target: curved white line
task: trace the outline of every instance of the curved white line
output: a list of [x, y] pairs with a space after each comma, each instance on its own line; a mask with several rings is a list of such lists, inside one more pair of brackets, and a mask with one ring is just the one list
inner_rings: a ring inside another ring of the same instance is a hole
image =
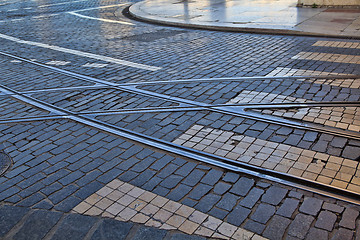
[[108, 19], [98, 18], [87, 16], [73, 12], [68, 12], [69, 14], [77, 16], [83, 18], [94, 20], [103, 21], [103, 22], [116, 23], [128, 25], [135, 25], [132, 23], [121, 21], [112, 20]]

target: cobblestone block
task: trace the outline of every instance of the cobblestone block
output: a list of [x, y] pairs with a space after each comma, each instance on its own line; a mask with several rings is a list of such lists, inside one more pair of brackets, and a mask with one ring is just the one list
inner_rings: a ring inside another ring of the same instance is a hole
[[12, 196], [20, 191], [17, 187], [12, 187], [2, 192], [1, 191], [0, 200], [1, 201], [8, 198]]
[[80, 178], [84, 175], [82, 172], [78, 171], [74, 172], [73, 172], [69, 174], [63, 178], [58, 180], [61, 184], [65, 186], [69, 184], [74, 182]]
[[57, 204], [61, 201], [66, 198], [73, 193], [79, 188], [74, 185], [69, 185], [54, 193], [47, 197], [51, 200], [54, 204]]
[[162, 170], [161, 171], [157, 176], [157, 177], [164, 178], [168, 177], [169, 176], [173, 173], [178, 169], [178, 166], [174, 164], [170, 164], [167, 166]]
[[264, 204], [262, 203], [257, 207], [255, 212], [252, 214], [250, 218], [260, 223], [266, 224], [269, 219], [273, 216], [276, 210], [277, 209], [273, 206], [268, 204]]
[[69, 171], [64, 169], [60, 169], [60, 170], [52, 174], [47, 176], [47, 177], [40, 182], [44, 183], [42, 184], [49, 185], [62, 178], [70, 173]]
[[75, 193], [74, 195], [81, 199], [85, 199], [92, 194], [97, 191], [105, 185], [99, 182], [95, 181], [84, 186]]
[[55, 210], [63, 212], [68, 212], [73, 209], [76, 205], [77, 205], [82, 201], [78, 198], [73, 196], [71, 196], [69, 197], [58, 204], [54, 207]]
[[323, 202], [322, 200], [316, 198], [306, 197], [303, 203], [301, 205], [299, 209], [300, 212], [307, 214], [313, 215], [313, 216], [317, 215], [320, 210], [322, 206]]
[[255, 233], [257, 234], [261, 234], [264, 230], [265, 229], [265, 225], [251, 220], [247, 220], [244, 225], [244, 227], [245, 229]]
[[[165, 166], [173, 160], [173, 157], [166, 155], [163, 157], [162, 157], [155, 162], [150, 168], [158, 171], [165, 167]], [[176, 173], [179, 175], [182, 175], [178, 173]], [[182, 176], [184, 176], [183, 174]]]
[[39, 174], [34, 175], [31, 177], [17, 184], [20, 188], [24, 188], [23, 189], [28, 187], [45, 178], [46, 176], [46, 175], [42, 173], [37, 173]]
[[241, 200], [239, 204], [242, 206], [252, 209], [256, 203], [260, 198], [264, 192], [264, 190], [257, 188], [253, 188], [246, 196], [245, 198]]
[[223, 173], [222, 171], [218, 171], [218, 170], [213, 169], [209, 171], [201, 181], [201, 183], [207, 184], [212, 186], [216, 184], [219, 180], [221, 177]]
[[190, 192], [192, 188], [188, 186], [181, 184], [178, 186], [170, 192], [166, 197], [174, 201], [180, 201], [184, 196]]
[[132, 184], [140, 187], [141, 186], [147, 183], [156, 173], [156, 172], [149, 169], [147, 169], [142, 173], [140, 174], [134, 179], [130, 182]]
[[292, 189], [289, 193], [289, 197], [300, 199], [302, 198], [303, 194], [293, 190]]
[[237, 196], [230, 193], [226, 193], [222, 198], [216, 205], [216, 207], [227, 210], [227, 211], [231, 211], [235, 205], [238, 199], [238, 197]]
[[238, 180], [239, 176], [240, 175], [232, 172], [227, 172], [223, 178], [222, 180], [226, 182], [233, 183], [234, 183]]
[[[104, 174], [98, 177], [97, 180], [98, 181], [102, 183], [106, 184], [113, 180], [113, 179], [117, 177], [124, 172], [116, 168], [115, 168], [113, 169], [112, 169]], [[136, 176], [135, 173], [134, 175]]]
[[143, 185], [142, 188], [149, 191], [151, 191], [164, 179], [154, 176], [156, 177], [151, 178], [148, 182]]
[[269, 188], [262, 197], [261, 201], [274, 205], [278, 205], [283, 199], [286, 195], [288, 191], [287, 189], [276, 186], [273, 186]]
[[170, 189], [175, 187], [179, 182], [183, 180], [183, 177], [181, 176], [174, 175], [170, 175], [170, 176], [164, 179], [160, 184], [162, 186]]
[[296, 237], [300, 239], [304, 239], [311, 225], [314, 220], [314, 217], [307, 215], [301, 214], [297, 214], [294, 220], [290, 225], [288, 230], [288, 234], [291, 236]]
[[38, 193], [36, 193], [26, 198], [16, 205], [20, 206], [29, 207], [30, 207], [36, 204], [45, 198], [42, 194]]
[[342, 216], [342, 218], [339, 224], [342, 228], [343, 227], [351, 229], [355, 229], [355, 223], [356, 219], [359, 215], [359, 211], [356, 210], [348, 207], [349, 208], [346, 208]]
[[88, 173], [87, 174], [76, 181], [76, 184], [80, 186], [84, 186], [89, 183], [96, 179], [96, 178], [102, 174], [100, 171], [96, 170], [93, 171]]
[[161, 196], [166, 196], [170, 191], [170, 190], [161, 186], [157, 186], [153, 191], [153, 193], [157, 194]]
[[199, 185], [195, 187], [195, 188], [189, 195], [189, 197], [195, 200], [199, 200], [212, 189], [212, 187], [204, 184], [199, 184]]
[[220, 196], [216, 195], [210, 193], [203, 197], [199, 202], [194, 208], [204, 213], [208, 212], [221, 198]]
[[343, 158], [354, 159], [354, 160], [359, 157], [359, 154], [353, 154], [355, 153], [359, 153], [359, 149], [360, 147], [348, 146], [347, 145], [343, 151], [342, 156]]
[[253, 186], [255, 182], [253, 179], [250, 179], [245, 177], [241, 177], [233, 186], [230, 191], [230, 192], [241, 196], [245, 196]]
[[54, 205], [45, 200], [42, 201], [34, 206], [35, 209], [39, 209], [50, 210], [53, 206]]
[[18, 193], [19, 196], [23, 198], [25, 198], [29, 196], [35, 192], [37, 192], [44, 187], [46, 186], [40, 182], [38, 182], [36, 183], [28, 188], [27, 188], [24, 190]]
[[331, 239], [332, 240], [339, 240], [337, 239], [345, 240], [349, 240], [353, 239], [353, 231], [352, 231], [348, 229], [343, 228], [339, 228], [335, 233]]
[[34, 212], [27, 218], [26, 219], [24, 225], [18, 231], [14, 236], [13, 239], [19, 240], [30, 239], [42, 239], [49, 231], [59, 220], [61, 216], [61, 213], [54, 213], [43, 210], [38, 210]]
[[231, 185], [226, 183], [220, 182], [216, 184], [214, 188], [214, 193], [219, 194], [217, 195], [221, 195], [223, 194], [228, 190], [230, 189]]
[[249, 215], [251, 212], [252, 211], [248, 209], [240, 206], [236, 206], [230, 213], [227, 218], [227, 221], [232, 224], [238, 226], [240, 226], [245, 220]]
[[337, 217], [335, 214], [328, 211], [321, 211], [319, 215], [315, 224], [315, 227], [327, 230], [328, 231], [332, 231], [332, 230], [337, 219]]
[[189, 186], [193, 186], [192, 187], [196, 185], [201, 179], [205, 174], [203, 171], [197, 170], [192, 171], [183, 181], [183, 184], [185, 184]]
[[226, 216], [228, 213], [228, 212], [217, 208], [213, 208], [209, 213], [210, 215], [223, 220]]
[[291, 222], [292, 221], [287, 218], [281, 217], [282, 216], [275, 215], [271, 220], [269, 224], [266, 228], [263, 234], [263, 236], [271, 240], [275, 240], [282, 239], [284, 234], [285, 234], [285, 231]]
[[306, 237], [306, 240], [314, 240], [312, 239], [321, 240], [328, 240], [329, 238], [329, 233], [326, 231], [321, 229], [311, 228], [309, 232]]
[[128, 170], [129, 171], [126, 171], [117, 178], [125, 182], [129, 182], [138, 176], [138, 173], [136, 173], [132, 171]]
[[291, 218], [292, 215], [297, 208], [299, 204], [299, 200], [291, 199], [292, 198], [287, 198], [283, 203], [279, 209], [277, 210], [276, 214], [289, 218]]
[[147, 157], [147, 158], [142, 160], [130, 169], [135, 172], [142, 172], [148, 168], [150, 168], [148, 167], [154, 163], [156, 159], [151, 157]]

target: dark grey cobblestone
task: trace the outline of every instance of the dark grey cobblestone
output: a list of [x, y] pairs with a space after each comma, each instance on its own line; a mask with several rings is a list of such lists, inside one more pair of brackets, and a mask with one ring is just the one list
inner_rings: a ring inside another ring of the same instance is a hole
[[275, 205], [279, 204], [285, 196], [287, 193], [289, 191], [281, 187], [273, 186], [269, 188], [262, 197], [262, 201], [263, 201], [270, 204]]
[[[123, 179], [144, 189], [158, 191], [166, 197], [179, 200], [189, 205], [206, 207], [205, 200], [212, 199], [208, 213], [240, 226], [249, 225], [273, 239], [281, 233], [288, 221], [300, 224], [301, 217], [306, 220], [313, 219], [307, 214], [305, 198], [313, 198], [311, 194], [298, 191], [271, 183], [264, 183], [255, 178], [212, 168], [148, 149], [73, 122], [58, 120], [8, 124], [0, 124], [0, 142], [8, 144], [6, 149], [14, 160], [13, 168], [4, 176], [0, 177], [0, 203], [11, 203], [30, 206], [34, 208], [55, 209], [65, 212], [115, 178]], [[72, 62], [61, 68], [116, 83], [194, 78], [246, 76], [264, 76], [278, 67], [283, 67], [353, 74], [360, 73], [357, 65], [290, 59], [300, 51], [317, 51], [345, 54], [360, 54], [356, 49], [317, 47], [311, 46], [319, 39], [288, 36], [272, 36], [184, 30], [138, 23], [133, 27], [122, 26], [110, 29], [105, 26], [101, 31], [90, 21], [64, 14], [36, 19], [30, 17], [51, 13], [60, 13], [99, 6], [99, 2], [90, 0], [80, 3], [74, 2], [64, 5], [56, 5], [41, 9], [32, 1], [12, 2], [0, 6], [2, 12], [1, 19], [7, 22], [0, 24], [0, 31], [24, 40], [40, 42], [162, 67], [158, 72], [151, 72], [112, 64], [98, 69], [83, 67], [90, 59], [31, 46], [21, 45], [5, 40], [1, 43], [0, 50], [45, 63], [54, 60], [64, 60]], [[355, 159], [360, 147], [359, 143], [345, 138], [334, 138], [309, 131], [298, 131], [280, 126], [207, 111], [189, 112], [123, 114], [103, 116], [98, 118], [128, 129], [168, 141], [172, 141], [194, 124], [199, 124], [282, 143]], [[316, 84], [310, 81], [283, 79], [269, 80], [247, 80], [239, 82], [224, 81], [220, 82], [168, 84], [155, 84], [138, 88], [205, 103], [225, 103], [244, 90], [278, 94], [318, 101], [359, 101], [359, 90], [340, 87]], [[31, 94], [45, 101], [74, 111], [115, 110], [173, 105], [173, 103], [112, 89], [88, 90], [79, 89]], [[50, 73], [28, 63], [13, 63], [10, 58], [2, 56], [0, 60], [2, 73], [2, 84], [19, 91], [91, 85], [92, 83], [57, 73]], [[329, 231], [329, 238], [346, 236], [359, 218], [352, 206], [343, 211], [346, 204], [322, 199], [323, 203], [319, 210], [310, 210], [315, 218], [310, 225], [302, 228], [301, 238], [316, 239], [324, 231], [313, 226], [323, 211], [330, 211], [338, 217], [334, 224], [335, 228]], [[41, 116], [44, 112], [10, 98], [2, 98], [2, 117]], [[121, 237], [127, 234], [133, 224], [119, 224], [105, 219], [92, 236], [94, 240], [107, 236]], [[267, 206], [265, 211], [276, 209], [275, 215], [270, 217], [266, 226], [247, 219], [258, 211], [259, 206]], [[117, 19], [113, 9], [104, 9], [98, 12], [88, 11], [89, 16]], [[234, 196], [227, 210], [216, 207], [222, 200], [224, 196]], [[297, 237], [295, 224], [290, 224], [283, 238]], [[161, 237], [163, 232], [152, 229], [135, 234], [139, 237], [154, 234]], [[193, 238], [179, 234], [171, 235], [170, 239]], [[106, 0], [100, 4], [118, 4], [119, 1]], [[8, 21], [26, 15], [26, 21]], [[127, 229], [122, 232], [109, 232], [121, 227]], [[301, 204], [303, 213], [297, 208], [293, 211], [297, 202]], [[219, 182], [229, 184], [230, 188], [220, 187]], [[204, 176], [197, 177], [194, 170], [203, 172]], [[46, 22], [52, 22], [52, 27], [49, 31]], [[88, 36], [96, 39], [96, 43], [89, 40]], [[186, 179], [178, 182], [173, 179]], [[6, 10], [17, 9], [13, 12]]]
[[300, 212], [307, 214], [313, 215], [313, 216], [317, 215], [321, 208], [323, 203], [323, 201], [319, 199], [315, 198], [305, 198], [304, 202], [302, 204], [299, 209]]
[[343, 227], [351, 229], [355, 229], [355, 223], [356, 219], [359, 215], [359, 211], [351, 208], [346, 208], [343, 214], [343, 217], [339, 224], [342, 228]]
[[353, 239], [353, 231], [352, 231], [348, 229], [343, 228], [339, 228], [335, 233], [331, 239], [332, 240], [340, 239], [344, 240], [348, 240]]
[[231, 192], [241, 196], [245, 196], [253, 186], [254, 185], [254, 181], [255, 180], [251, 179], [245, 177], [242, 177], [235, 183], [233, 187], [230, 191]]
[[[119, 178], [137, 186], [173, 200], [178, 201], [238, 226], [246, 227], [274, 239], [283, 232], [284, 236], [303, 238], [317, 234], [326, 228], [330, 238], [336, 234], [337, 226], [354, 230], [356, 221], [358, 217], [357, 210], [350, 207], [346, 211], [346, 220], [344, 220], [345, 213], [344, 206], [324, 198], [318, 199], [304, 191], [291, 190], [282, 186], [230, 172], [226, 172], [193, 162], [149, 150], [122, 140], [120, 141], [113, 137], [105, 137], [95, 131], [86, 131], [79, 135], [74, 132], [68, 131], [68, 141], [76, 142], [77, 137], [86, 141], [90, 138], [82, 138], [83, 134], [90, 136], [98, 136], [100, 142], [87, 145], [78, 144], [84, 148], [77, 151], [86, 157], [71, 160], [72, 164], [67, 163], [70, 154], [65, 154], [68, 150], [60, 155], [43, 158], [35, 167], [21, 168], [20, 175], [8, 173], [11, 178], [3, 180], [0, 186], [2, 201], [35, 208], [57, 210], [63, 212], [68, 212], [80, 202], [115, 178]], [[58, 128], [69, 123], [68, 121], [49, 121], [42, 130], [55, 124]], [[8, 153], [17, 161], [22, 160], [18, 156], [23, 153], [13, 150]], [[87, 149], [95, 144], [99, 152], [91, 155]], [[322, 216], [325, 212], [331, 216], [332, 221], [324, 221]], [[111, 151], [114, 158], [107, 158], [105, 154]], [[22, 166], [27, 166], [27, 162], [17, 165], [16, 169]], [[66, 129], [73, 128], [77, 125], [71, 124]], [[29, 155], [33, 152], [24, 149]], [[110, 144], [115, 140], [118, 144]], [[20, 190], [16, 185], [23, 186]], [[334, 215], [338, 216], [334, 222]], [[316, 218], [310, 217], [313, 213]], [[97, 170], [101, 168], [104, 172]], [[31, 158], [36, 159], [37, 155]], [[61, 159], [51, 161], [56, 158]]]
[[253, 220], [263, 224], [266, 224], [269, 219], [273, 216], [276, 210], [277, 209], [273, 206], [266, 204], [260, 204], [256, 209], [256, 211], [252, 214], [250, 218], [253, 219]]
[[268, 226], [266, 228], [264, 232], [263, 236], [272, 240], [274, 240], [281, 239], [285, 232], [291, 221], [287, 218], [282, 217], [277, 215], [275, 215], [272, 219]]
[[298, 208], [299, 202], [299, 201], [295, 199], [287, 198], [285, 200], [277, 211], [276, 214], [282, 216], [289, 218], [291, 218], [291, 217], [296, 209]]
[[330, 231], [333, 229], [334, 224], [336, 221], [337, 220], [337, 216], [333, 213], [326, 211], [321, 211], [319, 215], [315, 224], [315, 227], [320, 228], [325, 230]]
[[300, 239], [304, 239], [305, 236], [309, 229], [311, 225], [314, 220], [314, 217], [307, 215], [301, 214], [297, 214], [293, 222], [291, 223], [289, 227], [288, 234], [294, 237], [296, 237]]
[[307, 236], [306, 235], [306, 240], [316, 239], [321, 240], [325, 240], [329, 239], [329, 235], [327, 231], [319, 229], [313, 228], [311, 228]]

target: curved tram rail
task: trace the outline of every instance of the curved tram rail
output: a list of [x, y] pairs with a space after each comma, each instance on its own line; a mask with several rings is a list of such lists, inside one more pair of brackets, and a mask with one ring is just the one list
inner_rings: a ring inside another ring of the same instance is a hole
[[[204, 82], [221, 81], [241, 81], [249, 79], [265, 80], [268, 79], [294, 79], [315, 78], [303, 76], [295, 77], [264, 77], [248, 78], [244, 77], [240, 78], [204, 79], [150, 82], [117, 84], [105, 81], [32, 61], [9, 54], [0, 52], [1, 55], [36, 65], [40, 67], [94, 84], [93, 86], [61, 88], [26, 92], [19, 92], [4, 86], [0, 85], [0, 90], [3, 96], [10, 96], [16, 99], [51, 113], [47, 116], [43, 116], [30, 118], [12, 118], [0, 121], [0, 123], [66, 118], [118, 136], [136, 142], [194, 160], [199, 161], [229, 170], [250, 175], [306, 190], [319, 194], [339, 199], [356, 204], [360, 204], [359, 193], [324, 184], [304, 178], [259, 167], [189, 148], [123, 128], [98, 120], [94, 117], [101, 115], [142, 112], [181, 111], [209, 110], [215, 112], [225, 113], [230, 115], [243, 117], [295, 128], [316, 131], [358, 140], [360, 139], [360, 133], [329, 127], [312, 124], [305, 124], [301, 122], [270, 116], [266, 116], [249, 110], [256, 109], [279, 108], [305, 108], [311, 106], [315, 107], [332, 106], [360, 107], [360, 102], [299, 103], [261, 104], [229, 104], [213, 105], [182, 99], [135, 88], [140, 85], [148, 85], [160, 83], [169, 83], [173, 84], [194, 81]], [[140, 95], [164, 100], [178, 104], [178, 106], [172, 107], [144, 108], [135, 110], [129, 109], [101, 112], [73, 112], [39, 100], [28, 95], [37, 92], [73, 90], [78, 89], [100, 89], [102, 88], [110, 88]], [[343, 78], [360, 78], [359, 76], [343, 76]], [[318, 79], [324, 78], [328, 79], [333, 77], [315, 77]], [[336, 76], [337, 80], [342, 76]]]

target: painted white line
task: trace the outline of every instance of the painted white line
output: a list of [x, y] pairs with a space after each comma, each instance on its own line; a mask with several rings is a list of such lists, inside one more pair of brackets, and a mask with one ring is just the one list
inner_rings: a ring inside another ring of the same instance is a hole
[[110, 5], [104, 6], [95, 7], [91, 8], [83, 9], [72, 11], [70, 12], [77, 12], [86, 11], [93, 10], [102, 9], [115, 7], [127, 5], [130, 3], [123, 3], [121, 4]]
[[38, 8], [42, 8], [54, 6], [69, 4], [74, 3], [87, 1], [89, 0], [76, 0], [78, 1], [73, 1], [58, 3], [54, 4], [42, 5], [38, 6]]
[[56, 16], [60, 14], [48, 14], [46, 15], [42, 15], [31, 17], [34, 19], [44, 18], [49, 17]]
[[29, 41], [22, 40], [14, 37], [3, 34], [0, 34], [0, 38], [15, 42], [21, 44], [31, 45], [48, 49], [61, 52], [89, 58], [117, 64], [135, 68], [152, 71], [156, 71], [161, 69], [161, 67], [158, 67], [141, 64], [128, 61], [100, 55], [70, 49], [61, 47], [37, 42]]
[[132, 23], [121, 21], [112, 20], [100, 18], [96, 18], [88, 16], [87, 16], [73, 12], [67, 12], [70, 14], [83, 18], [94, 20], [103, 21], [103, 22], [116, 23], [128, 25], [135, 25]]

